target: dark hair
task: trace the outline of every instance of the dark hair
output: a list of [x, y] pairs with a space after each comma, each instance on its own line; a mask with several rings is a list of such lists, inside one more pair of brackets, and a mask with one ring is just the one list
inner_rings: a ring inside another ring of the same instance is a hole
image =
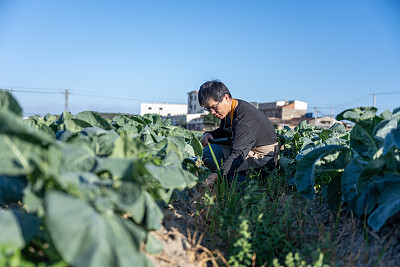
[[220, 102], [222, 101], [225, 94], [228, 94], [231, 99], [231, 94], [228, 89], [223, 83], [218, 80], [211, 80], [213, 81], [208, 81], [202, 84], [198, 93], [198, 99], [201, 106], [204, 107], [208, 102], [211, 99], [215, 101]]

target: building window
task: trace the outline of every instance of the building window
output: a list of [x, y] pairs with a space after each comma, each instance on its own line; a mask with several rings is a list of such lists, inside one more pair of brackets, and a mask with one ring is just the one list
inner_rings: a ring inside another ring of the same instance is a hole
[[162, 106], [161, 108], [160, 106], [159, 110], [163, 110]]
[[196, 109], [196, 103], [194, 106], [194, 109]]
[[153, 107], [148, 107], [148, 110], [151, 110], [152, 108]]

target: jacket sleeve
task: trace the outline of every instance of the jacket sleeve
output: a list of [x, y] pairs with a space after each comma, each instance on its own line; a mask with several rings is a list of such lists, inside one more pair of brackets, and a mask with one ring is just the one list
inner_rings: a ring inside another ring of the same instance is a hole
[[233, 175], [233, 173], [243, 162], [253, 146], [254, 146], [256, 142], [254, 132], [247, 121], [243, 117], [237, 119], [234, 124], [233, 131], [233, 136], [230, 154], [224, 161], [223, 166], [223, 170], [225, 175]]
[[215, 139], [218, 138], [230, 137], [229, 133], [226, 131], [224, 129], [225, 118], [221, 120], [220, 126], [216, 129], [215, 130], [206, 132], [207, 133], [211, 134]]

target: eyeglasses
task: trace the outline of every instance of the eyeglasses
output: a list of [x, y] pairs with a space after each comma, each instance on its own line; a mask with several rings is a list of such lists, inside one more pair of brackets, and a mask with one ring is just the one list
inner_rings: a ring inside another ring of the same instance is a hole
[[219, 101], [217, 104], [213, 106], [208, 108], [205, 108], [203, 109], [211, 113], [212, 110], [216, 112], [219, 104], [221, 103]]

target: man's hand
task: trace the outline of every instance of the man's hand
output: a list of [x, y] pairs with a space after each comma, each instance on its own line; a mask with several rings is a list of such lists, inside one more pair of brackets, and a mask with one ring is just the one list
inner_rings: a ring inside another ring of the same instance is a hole
[[212, 135], [208, 133], [206, 133], [202, 136], [201, 143], [204, 146], [202, 147], [206, 147], [207, 146], [209, 142], [208, 140], [210, 139], [214, 139]]
[[218, 174], [216, 173], [212, 173], [212, 174], [208, 176], [209, 177], [205, 180], [204, 185], [205, 185], [210, 188], [212, 187], [214, 183], [218, 178]]

